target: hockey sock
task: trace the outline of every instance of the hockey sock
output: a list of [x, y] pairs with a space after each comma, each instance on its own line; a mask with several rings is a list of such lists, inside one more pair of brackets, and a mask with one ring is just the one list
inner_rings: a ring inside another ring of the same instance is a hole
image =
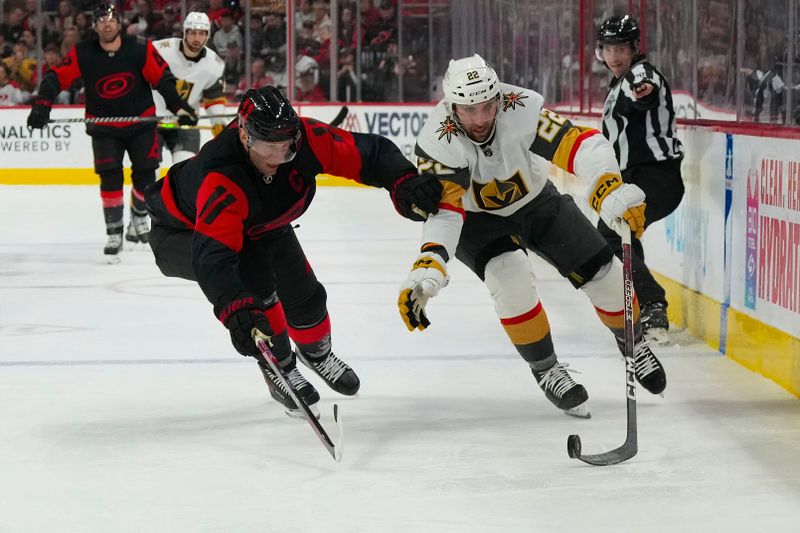
[[315, 325], [305, 327], [303, 326], [288, 327], [291, 338], [302, 352], [309, 357], [313, 359], [325, 357], [331, 352], [331, 328], [329, 316], [326, 311], [324, 318]]
[[282, 304], [278, 301], [271, 306], [267, 308], [264, 312], [273, 333], [271, 337], [272, 350], [281, 367], [285, 367], [289, 365], [293, 362], [292, 352], [287, 329], [287, 325]]
[[123, 232], [123, 209], [124, 205], [123, 194], [123, 177], [122, 168], [111, 170], [103, 171], [99, 173], [101, 182], [100, 191], [107, 234], [116, 234]]

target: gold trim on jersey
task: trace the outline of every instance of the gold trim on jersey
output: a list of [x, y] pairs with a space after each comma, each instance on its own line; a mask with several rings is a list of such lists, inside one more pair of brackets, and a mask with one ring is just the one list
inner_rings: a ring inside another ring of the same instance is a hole
[[450, 181], [442, 181], [443, 188], [440, 202], [458, 208], [463, 208], [462, 198], [466, 191], [462, 186]]
[[559, 140], [559, 143], [553, 156], [552, 163], [562, 170], [569, 172], [569, 160], [575, 145], [579, 138], [583, 133], [595, 129], [590, 127], [576, 126], [571, 126]]
[[495, 178], [491, 181], [487, 183], [478, 183], [473, 180], [472, 185], [475, 203], [481, 210], [492, 211], [502, 209], [516, 202], [525, 196], [530, 192], [519, 170], [517, 170], [511, 177], [505, 180], [499, 180]]

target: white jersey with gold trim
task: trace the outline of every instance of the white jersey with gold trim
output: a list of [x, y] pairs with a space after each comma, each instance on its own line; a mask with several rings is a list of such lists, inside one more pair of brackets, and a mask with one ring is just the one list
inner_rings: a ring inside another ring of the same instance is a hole
[[621, 183], [620, 172], [612, 146], [598, 130], [574, 125], [567, 119], [543, 107], [543, 96], [532, 90], [500, 83], [501, 92], [495, 130], [487, 142], [480, 144], [469, 139], [459, 126], [444, 100], [437, 105], [419, 135], [415, 151], [419, 171], [436, 174], [443, 182], [444, 188], [439, 213], [429, 217], [424, 226], [423, 243], [440, 243], [453, 258], [465, 212], [486, 212], [499, 216], [510, 216], [532, 201], [542, 190], [547, 182], [552, 164], [583, 179], [588, 185], [601, 184], [610, 176]]
[[[176, 79], [176, 87], [179, 94], [184, 99], [198, 112], [201, 105], [207, 109], [210, 114], [223, 114], [226, 101], [223, 91], [223, 80], [224, 62], [214, 51], [206, 47], [198, 60], [188, 59], [181, 50], [182, 38], [168, 38], [152, 42], [155, 48], [167, 63]], [[158, 115], [169, 115], [162, 97], [154, 91], [154, 98]], [[215, 106], [213, 111], [208, 109]]]

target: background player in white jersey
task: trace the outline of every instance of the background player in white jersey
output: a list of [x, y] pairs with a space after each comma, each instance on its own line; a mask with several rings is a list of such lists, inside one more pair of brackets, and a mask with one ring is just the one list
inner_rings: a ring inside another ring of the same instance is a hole
[[[205, 46], [209, 38], [211, 25], [207, 14], [199, 12], [189, 12], [183, 22], [183, 38], [170, 38], [154, 41], [154, 46], [166, 61], [177, 80], [176, 87], [180, 95], [199, 113], [199, 106], [203, 106], [208, 114], [217, 115], [224, 114], [225, 110], [224, 84], [223, 79], [224, 63], [214, 51]], [[171, 152], [173, 165], [197, 154], [200, 147], [200, 132], [196, 129], [159, 129], [164, 143]], [[225, 119], [212, 119], [213, 131], [215, 137], [226, 125]], [[162, 98], [154, 94], [158, 115], [164, 114], [166, 109]]]
[[[550, 401], [569, 414], [588, 416], [586, 389], [572, 379], [556, 356], [546, 314], [539, 299], [527, 250], [532, 250], [557, 268], [573, 285], [587, 293], [601, 321], [612, 331], [622, 349], [624, 335], [622, 266], [604, 240], [567, 194], [562, 196], [548, 178], [551, 163], [582, 178], [592, 185], [591, 204], [609, 224], [625, 219], [634, 232], [640, 229], [643, 206], [638, 196], [630, 197], [631, 186], [623, 184], [614, 154], [607, 140], [596, 130], [576, 126], [543, 106], [543, 97], [534, 91], [500, 83], [494, 70], [479, 55], [451, 61], [443, 80], [444, 99], [437, 105], [416, 142], [419, 171], [435, 173], [444, 184], [438, 213], [428, 216], [424, 224], [421, 252], [400, 294], [398, 305], [408, 330], [424, 329], [429, 325], [424, 306], [447, 283], [446, 263], [455, 255], [487, 284], [502, 326]], [[667, 384], [664, 369], [642, 338], [638, 305], [634, 303], [636, 378], [653, 394], [661, 393]]]
[[[670, 88], [663, 74], [649, 63], [639, 48], [640, 29], [635, 19], [626, 15], [607, 18], [598, 29], [596, 55], [609, 69], [613, 75], [604, 107], [603, 133], [612, 144], [619, 162], [623, 181], [635, 188], [645, 206], [643, 232], [650, 224], [667, 216], [677, 208], [684, 194], [681, 167], [683, 148], [676, 136], [676, 120]], [[655, 342], [666, 343], [668, 326], [666, 292], [654, 278], [645, 263], [643, 247], [640, 239], [642, 231], [632, 237], [632, 262], [634, 287], [640, 302], [642, 328], [646, 337]], [[601, 219], [597, 227], [618, 257], [622, 256], [621, 237]]]

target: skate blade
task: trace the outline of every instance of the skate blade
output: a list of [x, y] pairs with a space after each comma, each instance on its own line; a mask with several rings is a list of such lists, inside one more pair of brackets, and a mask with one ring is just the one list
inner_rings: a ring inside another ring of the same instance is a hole
[[655, 345], [662, 346], [669, 344], [670, 341], [667, 329], [661, 328], [654, 328], [644, 332], [644, 336], [646, 340]]
[[[300, 409], [294, 409], [284, 408], [285, 414], [291, 418], [305, 420], [303, 413]], [[316, 405], [310, 405], [309, 409], [318, 421], [321, 417], [320, 412]]]
[[591, 418], [591, 414], [588, 409], [585, 401], [584, 403], [573, 408], [569, 409], [564, 409], [563, 412], [568, 415], [573, 416], [578, 418], [589, 419]]

